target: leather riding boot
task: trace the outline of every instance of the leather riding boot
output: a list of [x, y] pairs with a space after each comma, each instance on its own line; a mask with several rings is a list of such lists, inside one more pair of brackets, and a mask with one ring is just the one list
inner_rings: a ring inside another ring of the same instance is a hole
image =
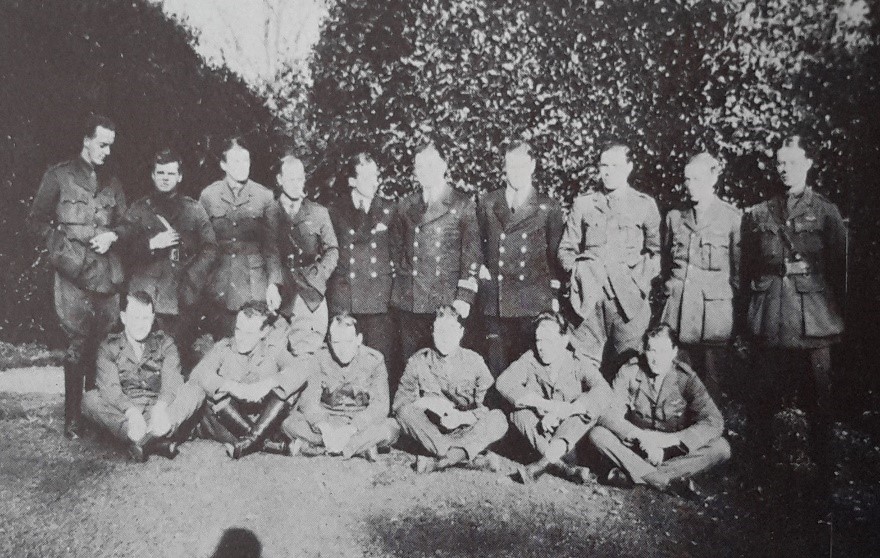
[[263, 442], [266, 438], [280, 423], [285, 418], [288, 407], [287, 401], [283, 399], [273, 390], [267, 395], [265, 405], [260, 415], [248, 434], [232, 446], [231, 458], [237, 459], [260, 450], [263, 446]]
[[64, 370], [65, 401], [64, 410], [64, 436], [70, 439], [75, 439], [79, 437], [80, 424], [81, 420], [81, 406], [83, 395], [83, 377], [82, 370], [78, 363], [64, 363]]
[[241, 438], [245, 436], [250, 432], [252, 425], [249, 419], [241, 414], [235, 405], [231, 397], [227, 397], [211, 407], [220, 424], [225, 428], [236, 438]]
[[144, 448], [144, 452], [148, 455], [157, 455], [172, 460], [179, 454], [178, 443], [175, 441], [166, 437], [151, 440]]

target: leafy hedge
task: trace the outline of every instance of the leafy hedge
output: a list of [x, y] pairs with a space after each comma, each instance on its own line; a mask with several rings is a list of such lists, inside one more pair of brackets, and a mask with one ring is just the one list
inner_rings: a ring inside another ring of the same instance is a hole
[[219, 173], [213, 150], [215, 139], [232, 132], [244, 133], [254, 141], [254, 172], [258, 178], [268, 179], [269, 158], [278, 139], [274, 116], [242, 82], [227, 72], [208, 69], [191, 48], [191, 33], [168, 20], [159, 8], [146, 1], [118, 2], [110, 0], [4, 0], [0, 5], [0, 115], [0, 182], [5, 201], [0, 218], [0, 290], [0, 338], [15, 342], [37, 340], [54, 343], [60, 339], [52, 304], [51, 275], [34, 242], [26, 235], [24, 221], [43, 172], [50, 165], [77, 155], [81, 144], [79, 125], [90, 110], [107, 114], [115, 120], [119, 129], [110, 162], [123, 179], [128, 197], [134, 200], [149, 189], [150, 159], [160, 145], [169, 144], [181, 150], [185, 158], [184, 191], [194, 195]]
[[723, 193], [742, 204], [763, 198], [773, 144], [797, 122], [822, 142], [819, 175], [831, 197], [844, 202], [848, 142], [853, 131], [852, 110], [864, 92], [848, 88], [853, 82], [877, 84], [860, 57], [874, 42], [864, 2], [847, 0], [767, 0], [759, 5], [747, 0], [628, 0], [577, 2], [531, 2], [527, 0], [426, 0], [422, 2], [353, 0], [339, 3], [332, 11], [311, 64], [314, 80], [311, 120], [316, 132], [311, 145], [328, 169], [362, 142], [379, 149], [392, 191], [411, 189], [408, 169], [411, 147], [426, 132], [450, 139], [452, 175], [462, 188], [485, 189], [501, 183], [499, 146], [503, 138], [514, 134], [532, 139], [541, 155], [539, 178], [544, 187], [566, 199], [594, 184], [599, 145], [609, 138], [621, 139], [633, 147], [637, 164], [635, 183], [667, 204], [682, 198], [681, 175], [684, 158], [705, 147], [720, 152], [730, 164]]

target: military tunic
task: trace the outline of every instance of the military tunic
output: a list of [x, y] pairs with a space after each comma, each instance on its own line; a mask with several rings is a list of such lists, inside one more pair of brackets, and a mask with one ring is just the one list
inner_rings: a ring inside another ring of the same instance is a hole
[[198, 386], [184, 383], [177, 349], [170, 337], [160, 331], [153, 331], [143, 342], [143, 354], [138, 358], [124, 332], [109, 335], [99, 348], [97, 362], [97, 389], [87, 392], [83, 401], [83, 411], [87, 416], [122, 440], [127, 439], [127, 424], [126, 411], [135, 407], [148, 416], [158, 401], [167, 405], [169, 417], [174, 427], [178, 427], [199, 410], [204, 400], [204, 393]]
[[[258, 183], [248, 180], [236, 195], [226, 180], [220, 180], [206, 187], [201, 194], [200, 201], [209, 217], [218, 243], [218, 263], [209, 284], [209, 292], [218, 305], [230, 313], [235, 313], [245, 303], [252, 300], [264, 301], [269, 283], [281, 284], [282, 278], [278, 254], [277, 239], [278, 217], [272, 192]], [[232, 334], [231, 330], [220, 333]]]
[[300, 401], [298, 409], [285, 420], [283, 427], [286, 434], [291, 438], [300, 438], [319, 446], [324, 444], [318, 425], [327, 421], [335, 426], [352, 425], [357, 429], [350, 444], [361, 446], [364, 440], [369, 439], [371, 446], [379, 445], [388, 446], [396, 440], [385, 435], [389, 430], [386, 424], [390, 407], [388, 379], [384, 358], [380, 352], [362, 345], [352, 361], [346, 365], [340, 364], [334, 357], [331, 350], [325, 347], [308, 362], [309, 383]]
[[[197, 302], [215, 261], [217, 248], [215, 234], [204, 208], [195, 200], [186, 196], [176, 195], [170, 198], [159, 193], [154, 193], [134, 202], [126, 214], [126, 220], [136, 228], [137, 232], [128, 254], [129, 292], [144, 291], [152, 297], [155, 312], [159, 314], [178, 315], [182, 307], [189, 307]], [[179, 235], [180, 241], [176, 246], [155, 250], [149, 249], [149, 239], [167, 229], [158, 216], [165, 219]]]
[[489, 272], [490, 280], [481, 280], [478, 298], [487, 322], [487, 359], [491, 371], [496, 376], [527, 350], [533, 338], [530, 326], [531, 319], [542, 311], [550, 310], [560, 288], [563, 272], [557, 258], [557, 249], [562, 235], [564, 223], [561, 206], [550, 197], [533, 190], [517, 209], [511, 211], [504, 189], [500, 188], [480, 198], [477, 213], [482, 243], [483, 263]]
[[[510, 416], [511, 423], [541, 455], [545, 455], [551, 443], [556, 440], [564, 440], [570, 452], [604, 412], [611, 400], [611, 389], [594, 362], [580, 358], [571, 353], [566, 353], [564, 360], [552, 368], [540, 362], [533, 351], [527, 351], [497, 378], [496, 389], [515, 409]], [[535, 394], [546, 400], [573, 403], [578, 409], [578, 413], [565, 419], [552, 434], [541, 432], [539, 426], [541, 418], [534, 409], [522, 406], [520, 402], [527, 394]]]
[[[444, 357], [432, 348], [425, 348], [418, 351], [409, 359], [398, 390], [394, 398], [392, 409], [403, 431], [422, 445], [433, 456], [444, 457], [451, 447], [463, 448], [470, 459], [504, 436], [507, 430], [507, 420], [499, 409], [490, 410], [483, 405], [486, 394], [494, 382], [493, 378], [480, 355], [463, 347]], [[460, 411], [473, 411], [477, 418], [477, 423], [445, 434], [429, 419], [417, 401], [426, 396], [440, 397], [448, 400]]]
[[650, 319], [649, 295], [652, 281], [660, 272], [660, 215], [653, 198], [628, 187], [611, 192], [592, 192], [575, 198], [558, 250], [561, 265], [570, 275], [570, 288], [572, 307], [584, 320], [574, 333], [573, 343], [579, 351], [600, 360], [606, 341], [610, 342], [615, 353], [619, 354], [628, 349], [638, 349]]
[[[632, 360], [621, 368], [613, 382], [615, 401], [589, 435], [591, 441], [603, 455], [627, 472], [636, 483], [645, 483], [664, 489], [672, 479], [697, 474], [729, 459], [731, 447], [723, 437], [724, 421], [718, 408], [693, 370], [684, 363], [674, 361], [671, 369], [663, 378], [659, 386], [655, 385], [654, 377], [643, 358]], [[642, 455], [625, 444], [639, 429], [675, 434], [681, 443], [665, 453], [671, 456], [656, 467], [647, 462]]]
[[832, 394], [831, 345], [837, 342], [844, 328], [838, 297], [844, 292], [846, 228], [837, 207], [808, 186], [799, 197], [793, 197], [791, 210], [786, 196], [778, 196], [750, 208], [744, 216], [742, 228], [742, 284], [750, 290], [747, 322], [749, 332], [759, 348], [757, 361], [759, 372], [751, 413], [758, 453], [769, 454], [772, 443], [771, 421], [785, 394], [792, 389], [801, 388], [812, 429], [811, 446], [813, 457], [825, 479], [831, 476]]
[[391, 251], [391, 223], [396, 209], [393, 201], [374, 196], [366, 213], [356, 208], [350, 194], [339, 197], [329, 208], [330, 215], [340, 246], [339, 264], [330, 279], [328, 287], [328, 302], [331, 316], [346, 312], [356, 317], [363, 335], [365, 344], [382, 352], [387, 365], [396, 373], [396, 368], [392, 363], [398, 335], [389, 309], [394, 271], [394, 264]]
[[413, 193], [400, 201], [391, 228], [392, 253], [395, 264], [391, 304], [401, 311], [401, 342], [404, 360], [418, 349], [430, 345], [430, 327], [437, 308], [457, 300], [473, 305], [477, 290], [477, 274], [480, 263], [480, 243], [474, 201], [466, 194], [452, 188], [446, 198], [428, 205], [424, 201], [421, 193]]
[[[49, 262], [54, 270], [54, 305], [61, 325], [70, 342], [65, 355], [65, 421], [72, 426], [79, 418], [84, 380], [86, 389], [90, 389], [93, 383], [95, 352], [98, 344], [118, 321], [119, 309], [118, 291], [125, 281], [119, 255], [119, 244], [124, 243], [129, 233], [122, 220], [126, 206], [125, 196], [119, 181], [105, 170], [96, 170], [80, 156], [73, 160], [53, 166], [44, 174], [29, 214], [29, 227], [47, 245]], [[115, 232], [118, 238], [105, 254], [97, 254], [89, 245], [91, 238], [106, 232]]]

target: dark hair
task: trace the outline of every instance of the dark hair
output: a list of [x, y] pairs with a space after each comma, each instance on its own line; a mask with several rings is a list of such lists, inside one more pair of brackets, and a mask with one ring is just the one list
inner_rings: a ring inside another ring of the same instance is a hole
[[344, 311], [331, 318], [328, 330], [328, 334], [332, 327], [336, 326], [343, 327], [353, 327], [357, 333], [361, 333], [358, 321], [357, 319], [346, 311]]
[[239, 308], [238, 313], [243, 315], [248, 318], [263, 317], [263, 323], [261, 327], [265, 327], [269, 321], [269, 312], [268, 307], [265, 301], [251, 300], [246, 302]]
[[155, 154], [154, 161], [154, 170], [156, 166], [173, 163], [177, 163], [180, 170], [182, 170], [182, 159], [179, 154], [170, 148], [167, 147], [160, 150]]
[[568, 325], [567, 321], [563, 315], [557, 312], [547, 311], [542, 311], [533, 319], [533, 326], [535, 330], [544, 322], [551, 322], [555, 324], [559, 331], [560, 335], [564, 335], [567, 331]]
[[643, 347], [646, 349], [650, 340], [662, 337], [667, 337], [671, 342], [673, 347], [679, 347], [679, 339], [677, 331], [670, 325], [666, 323], [662, 323], [649, 329], [643, 336]]
[[797, 134], [792, 134], [783, 139], [777, 149], [777, 151], [784, 148], [799, 148], [803, 150], [807, 158], [811, 159], [815, 159], [816, 153], [816, 148], [815, 144], [803, 135]]
[[438, 319], [450, 317], [454, 318], [458, 323], [462, 327], [464, 327], [464, 320], [461, 315], [453, 306], [449, 305], [443, 305], [437, 309], [434, 321], [436, 322]]
[[375, 157], [370, 151], [366, 150], [360, 150], [352, 157], [351, 162], [352, 175], [356, 174], [357, 167], [363, 164], [367, 164], [371, 162], [378, 165]]
[[518, 138], [513, 138], [505, 142], [504, 149], [504, 155], [506, 155], [521, 148], [524, 148], [527, 154], [531, 157], [533, 157], [532, 148], [530, 142], [524, 139], [517, 137]]
[[240, 148], [250, 152], [250, 150], [244, 139], [240, 136], [231, 136], [224, 139], [220, 146], [219, 159], [225, 161], [226, 159], [226, 155], [232, 148]]
[[134, 300], [146, 306], [154, 307], [154, 302], [151, 296], [144, 291], [140, 290], [138, 291], [130, 292], [120, 298], [120, 311], [126, 311], [130, 300]]
[[617, 141], [612, 141], [605, 144], [600, 153], [600, 154], [605, 153], [612, 150], [619, 149], [623, 150], [625, 158], [628, 163], [633, 163], [631, 149], [625, 144], [621, 142]]
[[91, 114], [83, 121], [82, 134], [82, 138], [95, 138], [98, 126], [114, 132], [116, 131], [116, 124], [109, 118], [103, 115]]

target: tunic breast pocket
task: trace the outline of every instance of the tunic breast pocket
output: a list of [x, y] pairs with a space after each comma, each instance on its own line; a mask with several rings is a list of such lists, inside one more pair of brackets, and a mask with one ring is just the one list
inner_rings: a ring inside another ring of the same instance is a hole
[[602, 246], [607, 243], [608, 238], [607, 221], [599, 215], [588, 215], [582, 225], [583, 229], [584, 247], [586, 248]]
[[682, 424], [684, 416], [687, 406], [685, 401], [679, 397], [677, 397], [666, 401], [665, 400], [662, 406], [659, 418], [669, 426], [676, 429]]
[[207, 211], [212, 226], [219, 235], [224, 236], [228, 234], [230, 227], [229, 208], [222, 206], [210, 206]]
[[780, 231], [777, 225], [770, 223], [759, 223], [756, 228], [756, 232], [760, 245], [760, 249], [763, 257], [771, 263], [776, 261], [782, 256], [782, 243]]
[[711, 233], [701, 239], [702, 268], [712, 270], [722, 270], [729, 268], [729, 244], [728, 237], [723, 233]]
[[821, 223], [815, 215], [805, 215], [795, 220], [794, 225], [796, 248], [800, 251], [807, 253], [812, 253], [821, 252], [823, 245]]
[[60, 223], [69, 224], [88, 224], [91, 211], [89, 204], [85, 199], [73, 198], [62, 198], [58, 204], [57, 213], [58, 219]]

